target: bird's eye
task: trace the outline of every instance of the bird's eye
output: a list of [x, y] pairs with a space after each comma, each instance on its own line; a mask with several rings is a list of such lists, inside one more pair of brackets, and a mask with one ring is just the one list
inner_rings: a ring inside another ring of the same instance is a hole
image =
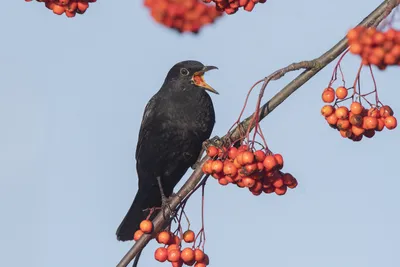
[[181, 74], [185, 76], [189, 75], [189, 71], [185, 68], [181, 68], [180, 71]]

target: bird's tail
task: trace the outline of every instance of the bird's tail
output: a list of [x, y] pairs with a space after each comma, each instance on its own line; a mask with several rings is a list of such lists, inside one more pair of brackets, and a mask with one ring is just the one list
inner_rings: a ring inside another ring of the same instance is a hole
[[[139, 190], [138, 191], [131, 206], [128, 211], [118, 228], [116, 232], [117, 240], [124, 241], [133, 240], [134, 235], [135, 231], [139, 229], [140, 222], [146, 218], [149, 213], [143, 211], [148, 208], [160, 206], [161, 204], [161, 195], [159, 191], [158, 187], [152, 187], [149, 191]], [[151, 219], [158, 214], [158, 209], [152, 213]]]

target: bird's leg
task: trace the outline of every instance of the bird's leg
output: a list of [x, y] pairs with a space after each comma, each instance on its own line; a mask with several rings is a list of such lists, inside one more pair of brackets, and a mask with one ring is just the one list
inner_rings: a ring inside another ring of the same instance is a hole
[[196, 162], [196, 163], [190, 168], [195, 169], [199, 166], [201, 159], [202, 155], [208, 148], [208, 147], [212, 145], [219, 148], [223, 146], [224, 144], [224, 140], [221, 138], [217, 136], [215, 136], [212, 138], [207, 140], [202, 143], [202, 149]]
[[161, 177], [159, 176], [158, 175], [157, 179], [161, 195], [162, 205], [161, 207], [163, 211], [164, 219], [167, 219], [165, 212], [167, 208], [170, 211], [171, 217], [173, 213], [172, 209], [169, 204], [169, 198], [166, 197], [164, 193], [161, 181]]

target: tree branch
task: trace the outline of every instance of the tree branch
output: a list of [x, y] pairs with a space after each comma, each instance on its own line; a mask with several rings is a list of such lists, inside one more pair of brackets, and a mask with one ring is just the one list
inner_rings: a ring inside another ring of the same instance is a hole
[[[259, 117], [260, 121], [270, 113], [299, 88], [346, 50], [348, 45], [345, 37], [329, 50], [319, 57], [309, 61], [303, 61], [298, 63], [294, 63], [273, 73], [262, 80], [263, 83], [261, 91], [265, 88], [270, 81], [279, 79], [289, 72], [302, 69], [306, 69], [260, 108], [260, 112]], [[175, 196], [170, 200], [170, 205], [173, 211], [178, 206], [181, 201], [185, 199], [201, 180], [203, 176], [202, 166], [209, 157], [205, 156], [201, 161], [197, 168]], [[385, 0], [358, 25], [367, 26], [365, 27], [376, 26], [400, 3], [400, 0]], [[129, 263], [147, 244], [152, 238], [152, 234], [144, 234], [133, 246], [117, 265], [117, 267], [126, 267]], [[240, 129], [247, 129], [252, 121], [254, 114], [245, 119], [227, 135], [223, 137], [232, 141], [240, 138]], [[153, 221], [154, 227], [154, 231], [158, 232], [165, 223], [163, 212], [160, 212]], [[166, 209], [165, 214], [170, 215], [169, 209]], [[251, 129], [255, 126], [252, 124]]]

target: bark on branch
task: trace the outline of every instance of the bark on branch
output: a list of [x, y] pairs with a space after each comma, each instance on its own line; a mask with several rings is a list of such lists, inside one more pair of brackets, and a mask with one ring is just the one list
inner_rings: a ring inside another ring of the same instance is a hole
[[[262, 80], [264, 88], [270, 81], [279, 79], [289, 72], [302, 69], [306, 69], [289, 83], [265, 104], [261, 106], [259, 117], [260, 121], [270, 113], [299, 88], [346, 50], [348, 45], [345, 37], [321, 56], [309, 61], [303, 61], [298, 63], [294, 63], [273, 73]], [[171, 200], [170, 205], [173, 210], [178, 206], [181, 201], [185, 199], [201, 180], [203, 176], [201, 168], [204, 162], [210, 158], [206, 155], [201, 161], [197, 168], [183, 186]], [[364, 26], [377, 26], [395, 7], [399, 5], [400, 0], [385, 0], [361, 22], [358, 24]], [[148, 234], [144, 234], [133, 246], [121, 260], [116, 267], [126, 267], [131, 261], [147, 244], [153, 238]], [[253, 114], [245, 119], [224, 138], [230, 138], [230, 140], [236, 140], [240, 138], [240, 129], [247, 129], [252, 121]], [[153, 221], [155, 231], [157, 232], [166, 223], [162, 212], [160, 212]], [[164, 214], [169, 215], [170, 211], [167, 209]]]

